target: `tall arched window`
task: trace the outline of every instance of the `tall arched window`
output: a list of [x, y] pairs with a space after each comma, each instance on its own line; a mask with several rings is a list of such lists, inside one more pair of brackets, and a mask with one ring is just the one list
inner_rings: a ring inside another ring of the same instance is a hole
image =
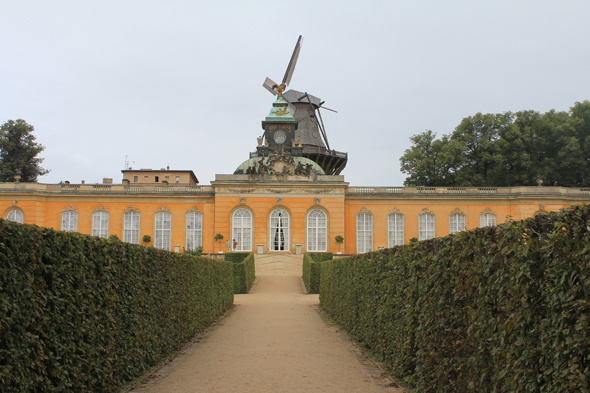
[[61, 215], [61, 230], [64, 231], [68, 232], [73, 231], [77, 231], [78, 229], [78, 213], [75, 211], [64, 211]]
[[454, 214], [449, 215], [449, 234], [454, 234], [465, 230], [465, 215], [458, 213]]
[[7, 215], [6, 219], [9, 221], [17, 222], [18, 223], [24, 223], [24, 215], [22, 211], [15, 209], [10, 211]]
[[109, 213], [106, 211], [93, 211], [92, 228], [92, 236], [95, 236], [104, 238], [108, 238], [109, 222]]
[[320, 209], [315, 209], [310, 211], [307, 218], [307, 251], [312, 252], [327, 252], [327, 217], [325, 212]]
[[123, 241], [134, 244], [140, 244], [140, 213], [136, 211], [129, 211], [124, 213]]
[[238, 243], [235, 251], [252, 251], [252, 215], [250, 211], [244, 208], [240, 208], [234, 212], [232, 222], [232, 237], [231, 242], [235, 241]]
[[167, 212], [157, 212], [155, 215], [155, 225], [154, 248], [162, 249], [170, 251], [171, 247], [171, 213]]
[[491, 226], [495, 226], [496, 224], [496, 215], [494, 214], [485, 213], [480, 215], [480, 226], [481, 228]]
[[186, 214], [186, 251], [195, 251], [197, 248], [202, 247], [202, 236], [203, 214], [196, 212], [191, 212]]
[[419, 215], [419, 241], [427, 240], [435, 237], [435, 218], [434, 214], [424, 213]]
[[388, 214], [388, 247], [392, 247], [404, 244], [404, 215], [398, 213]]
[[287, 211], [283, 209], [275, 209], [270, 216], [270, 251], [289, 251], [289, 215]]
[[373, 218], [372, 214], [366, 213], [361, 213], [356, 215], [357, 237], [357, 253], [362, 253], [369, 252], [373, 250]]

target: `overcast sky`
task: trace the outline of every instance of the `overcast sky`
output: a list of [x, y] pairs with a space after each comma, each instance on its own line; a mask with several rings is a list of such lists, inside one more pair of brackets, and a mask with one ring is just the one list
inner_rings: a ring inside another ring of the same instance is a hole
[[281, 1], [0, 1], [0, 122], [22, 118], [35, 127], [36, 140], [46, 147], [43, 166], [52, 172], [38, 179], [42, 184], [63, 181], [95, 183], [108, 176], [120, 184], [127, 155], [133, 168], [193, 169], [201, 184], [208, 185], [216, 174], [230, 174], [255, 150], [256, 138], [262, 134], [261, 122], [269, 113], [274, 97], [261, 86], [266, 76], [280, 82], [299, 34], [304, 36], [303, 46], [290, 88], [314, 94], [339, 113], [322, 112], [331, 148], [350, 154], [343, 176], [353, 186], [401, 186], [406, 176], [400, 172], [399, 158], [410, 145], [409, 137], [429, 129], [440, 135], [452, 132], [462, 119], [478, 112], [491, 113], [525, 110], [568, 110], [575, 102], [590, 99], [590, 1]]

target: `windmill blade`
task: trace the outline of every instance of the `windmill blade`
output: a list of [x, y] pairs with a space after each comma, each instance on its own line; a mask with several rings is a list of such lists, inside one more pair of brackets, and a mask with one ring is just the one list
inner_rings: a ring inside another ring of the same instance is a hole
[[303, 37], [300, 35], [297, 42], [288, 66], [284, 77], [282, 83], [283, 83], [288, 86], [292, 77], [298, 58], [301, 48], [301, 42]]
[[321, 109], [325, 109], [333, 112], [338, 113], [338, 111], [322, 106], [320, 106]]
[[278, 84], [275, 83], [275, 82], [270, 79], [271, 78], [266, 77], [264, 84], [263, 82], [263, 87], [267, 89], [272, 94], [276, 96], [277, 95], [277, 91], [275, 91], [272, 87]]

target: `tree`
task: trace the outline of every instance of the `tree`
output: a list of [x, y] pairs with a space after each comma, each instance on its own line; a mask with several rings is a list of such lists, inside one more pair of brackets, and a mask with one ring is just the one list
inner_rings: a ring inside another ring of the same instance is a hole
[[43, 151], [45, 147], [35, 142], [36, 138], [32, 133], [35, 128], [21, 119], [15, 121], [9, 120], [0, 127], [0, 182], [11, 182], [15, 181], [14, 176], [16, 171], [19, 170], [21, 174], [21, 181], [26, 182], [36, 182], [38, 177], [50, 172], [39, 165], [45, 160], [36, 156]]
[[453, 141], [446, 135], [440, 140], [435, 139], [436, 134], [429, 130], [419, 134], [415, 135], [410, 138], [412, 142], [413, 146], [405, 151], [404, 155], [400, 159], [402, 173], [407, 173], [410, 175], [404, 182], [404, 186], [452, 186], [455, 182], [455, 173], [457, 169], [461, 164], [460, 145], [455, 141]]

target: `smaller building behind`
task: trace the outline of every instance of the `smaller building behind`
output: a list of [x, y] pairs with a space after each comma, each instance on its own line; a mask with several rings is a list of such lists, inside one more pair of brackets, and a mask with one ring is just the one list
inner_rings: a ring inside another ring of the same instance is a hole
[[123, 183], [135, 184], [139, 185], [162, 184], [195, 185], [199, 183], [198, 179], [192, 170], [171, 170], [168, 166], [166, 170], [163, 168], [159, 170], [145, 169], [134, 170], [131, 168], [122, 170], [123, 176]]

